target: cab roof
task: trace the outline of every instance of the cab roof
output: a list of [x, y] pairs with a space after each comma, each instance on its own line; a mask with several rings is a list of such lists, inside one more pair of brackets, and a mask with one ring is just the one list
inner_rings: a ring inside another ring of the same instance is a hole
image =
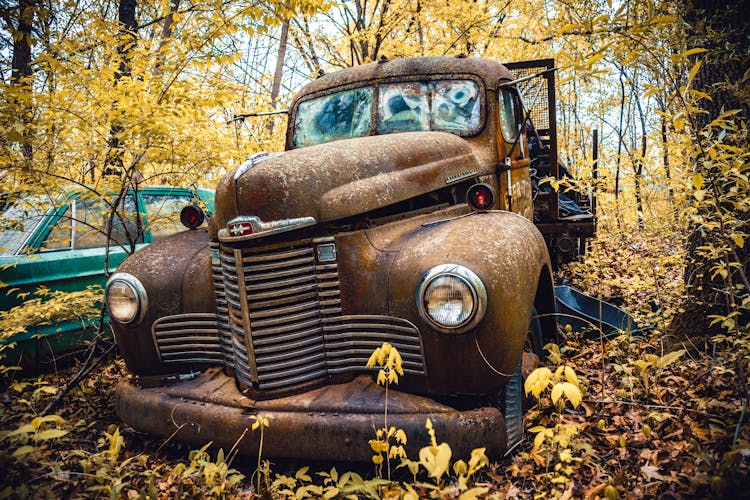
[[446, 75], [475, 75], [484, 81], [487, 86], [492, 87], [499, 79], [507, 79], [511, 80], [515, 77], [506, 67], [494, 60], [472, 57], [454, 56], [456, 57], [430, 57], [404, 58], [379, 61], [341, 70], [334, 73], [324, 75], [305, 86], [295, 98], [294, 104], [308, 96], [328, 89], [376, 80], [382, 80], [401, 77], [412, 77], [416, 75], [431, 75], [435, 74]]

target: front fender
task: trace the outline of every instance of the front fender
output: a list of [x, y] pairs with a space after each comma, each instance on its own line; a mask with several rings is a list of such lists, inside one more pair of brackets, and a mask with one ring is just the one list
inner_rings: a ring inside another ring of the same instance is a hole
[[[417, 318], [417, 325], [422, 333], [428, 377], [426, 391], [435, 394], [489, 394], [502, 387], [515, 371], [526, 340], [529, 317], [534, 305], [539, 277], [549, 267], [549, 257], [543, 236], [529, 220], [509, 212], [483, 212], [425, 226], [406, 236], [389, 273], [389, 308], [395, 317]], [[487, 290], [487, 306], [485, 316], [474, 329], [462, 334], [447, 334], [436, 331], [418, 315], [416, 289], [424, 274], [439, 264], [458, 264], [473, 270], [480, 278]]]
[[157, 354], [151, 327], [159, 317], [190, 312], [199, 313], [216, 313], [216, 304], [213, 287], [208, 235], [205, 229], [178, 233], [164, 238], [131, 255], [116, 270], [134, 275], [142, 284], [148, 297], [148, 307], [143, 321], [132, 325], [124, 325], [111, 321], [119, 350], [129, 370], [137, 375], [154, 375], [167, 373]]

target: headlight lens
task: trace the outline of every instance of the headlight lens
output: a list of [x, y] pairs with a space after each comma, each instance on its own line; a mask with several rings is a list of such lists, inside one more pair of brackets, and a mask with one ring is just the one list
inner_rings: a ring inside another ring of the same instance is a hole
[[424, 299], [426, 312], [432, 320], [447, 327], [456, 327], [462, 325], [474, 310], [474, 297], [468, 284], [456, 276], [440, 276], [430, 282], [425, 291]]
[[462, 333], [474, 327], [483, 317], [486, 307], [486, 289], [477, 275], [469, 269], [459, 265], [440, 265], [425, 273], [417, 293], [417, 299], [419, 311], [423, 318], [437, 329], [447, 333]]
[[123, 324], [133, 323], [142, 319], [146, 309], [146, 295], [145, 290], [139, 280], [133, 276], [127, 273], [116, 273], [110, 279], [107, 284], [106, 295], [106, 303], [111, 317], [116, 321]]

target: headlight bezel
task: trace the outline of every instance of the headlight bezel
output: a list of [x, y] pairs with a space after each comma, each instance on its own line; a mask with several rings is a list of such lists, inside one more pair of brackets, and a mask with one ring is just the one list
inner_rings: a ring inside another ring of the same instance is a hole
[[[485, 285], [476, 273], [464, 266], [457, 264], [441, 264], [430, 269], [423, 276], [417, 288], [416, 298], [417, 308], [421, 318], [433, 328], [441, 333], [454, 334], [461, 334], [475, 328], [485, 315], [487, 304], [487, 293]], [[431, 284], [441, 277], [450, 277], [460, 280], [467, 286], [471, 293], [473, 302], [472, 310], [460, 324], [454, 325], [446, 325], [435, 320], [429, 313], [425, 305], [425, 297]]]
[[[105, 290], [105, 301], [110, 318], [120, 324], [129, 325], [140, 323], [144, 319], [148, 306], [148, 300], [146, 291], [141, 282], [134, 276], [125, 272], [117, 272], [111, 276], [107, 282]], [[109, 293], [111, 288], [116, 282], [120, 282], [127, 286], [133, 291], [136, 302], [136, 311], [128, 319], [124, 320], [117, 318], [113, 313], [110, 307]]]

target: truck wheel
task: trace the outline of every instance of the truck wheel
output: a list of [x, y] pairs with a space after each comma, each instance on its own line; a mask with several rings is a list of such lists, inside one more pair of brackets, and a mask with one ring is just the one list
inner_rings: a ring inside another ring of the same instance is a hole
[[507, 432], [507, 445], [509, 450], [518, 444], [524, 438], [524, 430], [523, 415], [527, 406], [527, 401], [523, 387], [525, 378], [537, 366], [542, 358], [543, 340], [541, 325], [535, 308], [532, 308], [526, 343], [524, 347], [524, 352], [520, 359], [516, 370], [504, 390], [504, 397], [501, 401], [503, 406]]

